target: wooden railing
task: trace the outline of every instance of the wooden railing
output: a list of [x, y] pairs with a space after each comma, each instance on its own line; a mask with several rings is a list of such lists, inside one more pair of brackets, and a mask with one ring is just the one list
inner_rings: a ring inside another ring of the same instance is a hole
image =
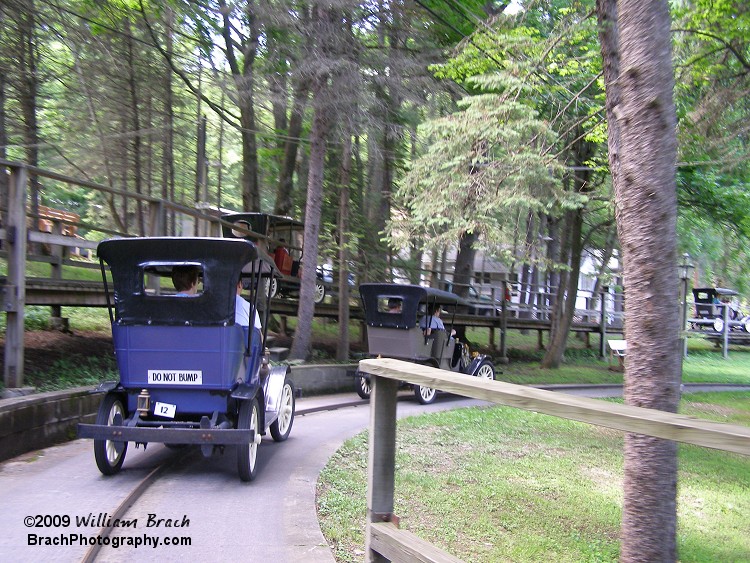
[[[132, 193], [85, 180], [77, 179], [22, 163], [0, 160], [0, 174], [7, 175], [4, 179], [8, 189], [0, 193], [0, 210], [2, 214], [2, 225], [0, 229], [1, 254], [7, 261], [7, 273], [1, 288], [2, 308], [6, 313], [6, 329], [4, 367], [4, 383], [7, 388], [21, 387], [23, 380], [24, 346], [24, 307], [26, 303], [27, 260], [50, 264], [50, 277], [44, 281], [62, 280], [62, 266], [99, 269], [99, 264], [93, 261], [73, 260], [68, 256], [70, 249], [95, 250], [99, 239], [118, 236], [132, 236], [136, 234], [116, 231], [111, 221], [94, 224], [76, 220], [74, 215], [60, 211], [56, 213], [42, 207], [37, 215], [32, 214], [28, 204], [28, 185], [30, 175], [75, 187], [81, 187], [102, 194], [103, 198], [126, 198], [148, 210], [145, 220], [146, 236], [163, 236], [168, 234], [166, 227], [168, 214], [177, 223], [184, 219], [192, 225], [197, 236], [218, 236], [222, 224], [230, 225], [215, 215], [148, 195]], [[32, 246], [49, 245], [49, 254], [28, 251]], [[69, 235], [78, 233], [87, 230], [89, 240]], [[66, 302], [57, 303], [57, 308]], [[39, 229], [41, 220], [43, 231]]]
[[372, 383], [371, 412], [369, 435], [366, 550], [366, 561], [429, 561], [438, 562], [459, 561], [455, 557], [399, 528], [394, 513], [397, 389], [401, 381], [442, 390], [464, 396], [620, 430], [746, 455], [750, 455], [750, 427], [713, 422], [661, 411], [607, 402], [501, 382], [480, 380], [474, 377], [393, 359], [374, 359], [360, 361], [360, 371], [369, 375]]

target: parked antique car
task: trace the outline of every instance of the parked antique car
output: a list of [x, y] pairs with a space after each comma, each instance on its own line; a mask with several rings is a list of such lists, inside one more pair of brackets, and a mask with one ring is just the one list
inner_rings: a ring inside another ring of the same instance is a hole
[[[262, 278], [273, 272], [271, 265], [259, 259], [255, 245], [248, 241], [211, 238], [134, 238], [102, 241], [97, 248], [108, 301], [119, 381], [102, 384], [97, 390], [106, 392], [94, 424], [79, 424], [79, 437], [94, 439], [94, 456], [100, 472], [109, 476], [121, 470], [129, 443], [161, 442], [171, 446], [198, 444], [206, 457], [222, 452], [228, 444], [236, 448], [239, 477], [245, 482], [255, 478], [257, 453], [262, 436], [269, 432], [275, 441], [286, 441], [293, 424], [295, 408], [294, 390], [287, 366], [270, 367], [265, 346], [266, 320], [257, 315]], [[249, 304], [242, 304], [237, 288], [249, 290]], [[246, 320], [236, 321], [236, 309], [244, 309]]]
[[706, 287], [704, 288], [693, 288], [693, 292], [695, 307], [695, 317], [689, 320], [691, 327], [701, 329], [708, 327], [717, 332], [724, 332], [724, 323], [725, 307], [730, 330], [742, 330], [750, 333], [750, 317], [743, 314], [740, 309], [736, 299], [739, 293], [732, 289], [717, 287]]
[[[303, 257], [304, 224], [288, 217], [256, 212], [225, 214], [223, 220], [234, 224], [237, 228], [232, 228], [225, 225], [222, 228], [223, 236], [230, 239], [237, 238], [255, 241], [259, 246], [261, 253], [269, 254], [281, 275], [270, 280], [269, 292], [271, 297], [282, 296], [295, 297], [299, 295], [301, 266]], [[321, 303], [330, 292], [332, 281], [327, 279], [321, 267], [316, 266], [316, 284], [314, 300], [316, 304]], [[255, 236], [247, 231], [261, 235], [261, 237]]]
[[[447, 370], [468, 374], [484, 379], [495, 380], [495, 365], [488, 356], [470, 352], [467, 344], [459, 341], [451, 334], [456, 307], [467, 303], [453, 293], [415, 285], [370, 283], [360, 285], [360, 294], [365, 315], [370, 356], [396, 358]], [[370, 398], [371, 388], [369, 377], [359, 372], [355, 374], [356, 392], [363, 398]], [[423, 404], [432, 403], [436, 397], [436, 389], [414, 386], [413, 390], [418, 401]], [[445, 309], [450, 320], [441, 321], [445, 329], [431, 329], [438, 324], [433, 312], [438, 306]]]
[[[494, 298], [479, 291], [473, 284], [469, 284], [467, 291], [468, 293], [467, 300], [469, 304], [467, 310], [469, 314], [484, 316], [498, 316], [502, 314], [503, 302], [498, 298]], [[457, 288], [452, 281], [440, 281], [440, 287], [448, 292], [457, 293]], [[506, 304], [509, 304], [511, 300], [511, 293], [510, 288], [506, 286], [505, 293]], [[501, 293], [498, 287], [498, 294]]]

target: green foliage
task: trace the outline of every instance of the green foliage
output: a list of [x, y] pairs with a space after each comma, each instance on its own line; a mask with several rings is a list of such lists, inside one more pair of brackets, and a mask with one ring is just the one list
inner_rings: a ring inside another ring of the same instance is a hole
[[[514, 408], [493, 407], [457, 409], [447, 412], [417, 416], [399, 421], [397, 432], [395, 511], [401, 518], [401, 527], [467, 561], [618, 561], [623, 484], [622, 433]], [[750, 507], [750, 463], [746, 457], [682, 444], [679, 455], [678, 542], [681, 561], [741, 561], [750, 548], [745, 516]], [[366, 515], [366, 482], [367, 434], [363, 433], [344, 443], [322, 472], [317, 487], [321, 529], [334, 550], [338, 561], [361, 561]], [[745, 425], [750, 424], [750, 393], [699, 393], [684, 397], [680, 411], [693, 416]]]
[[411, 169], [399, 186], [394, 197], [403, 212], [390, 223], [389, 230], [392, 245], [398, 248], [415, 239], [422, 241], [425, 246], [436, 248], [454, 244], [465, 231], [479, 234], [481, 242], [485, 247], [499, 247], [515, 239], [516, 217], [532, 210], [554, 215], [564, 208], [579, 205], [582, 201], [563, 192], [559, 181], [561, 165], [548, 154], [556, 139], [554, 134], [537, 116], [534, 110], [513, 98], [524, 86], [508, 74], [494, 74], [473, 78], [473, 82], [485, 90], [500, 91], [504, 93], [486, 93], [464, 98], [460, 103], [461, 110], [445, 117], [427, 121], [420, 130], [426, 145], [425, 153], [414, 161]]
[[114, 358], [90, 357], [72, 357], [59, 360], [53, 364], [49, 371], [33, 373], [25, 377], [25, 383], [36, 388], [38, 392], [61, 390], [82, 386], [94, 386], [103, 381], [117, 381], [119, 377]]
[[750, 236], [750, 203], [747, 180], [750, 169], [750, 148], [745, 130], [750, 117], [750, 110], [745, 93], [750, 86], [750, 11], [746, 2], [735, 0], [698, 0], [694, 2], [676, 4], [674, 8], [675, 95], [678, 119], [679, 159], [681, 163], [678, 169], [679, 229], [682, 245], [693, 257], [700, 269], [698, 273], [703, 283], [721, 283], [741, 289], [748, 289], [748, 240]]

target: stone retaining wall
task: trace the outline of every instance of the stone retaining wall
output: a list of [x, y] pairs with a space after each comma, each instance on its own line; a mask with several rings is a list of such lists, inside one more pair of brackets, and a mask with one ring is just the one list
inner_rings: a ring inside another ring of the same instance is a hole
[[[36, 394], [0, 400], [0, 462], [30, 451], [46, 447], [76, 438], [77, 423], [93, 423], [102, 397], [102, 393], [92, 393], [92, 387], [82, 387], [74, 389]], [[339, 392], [351, 391], [355, 388], [353, 378], [346, 373], [356, 370], [356, 365], [315, 365], [291, 366], [291, 376], [295, 386], [300, 392], [302, 397]]]

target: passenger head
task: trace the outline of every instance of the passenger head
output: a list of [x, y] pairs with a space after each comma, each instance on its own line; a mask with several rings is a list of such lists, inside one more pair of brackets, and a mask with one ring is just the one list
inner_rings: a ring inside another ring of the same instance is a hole
[[440, 312], [441, 312], [441, 308], [439, 304], [433, 302], [428, 304], [427, 314], [433, 316], [439, 316]]
[[402, 308], [402, 299], [398, 298], [389, 298], [388, 303], [388, 311], [391, 313], [397, 313], [401, 312]]
[[243, 280], [242, 273], [238, 278], [236, 289], [238, 296], [245, 288], [245, 284]]
[[172, 280], [176, 290], [180, 292], [195, 292], [197, 287], [200, 270], [194, 266], [175, 266], [172, 271]]

